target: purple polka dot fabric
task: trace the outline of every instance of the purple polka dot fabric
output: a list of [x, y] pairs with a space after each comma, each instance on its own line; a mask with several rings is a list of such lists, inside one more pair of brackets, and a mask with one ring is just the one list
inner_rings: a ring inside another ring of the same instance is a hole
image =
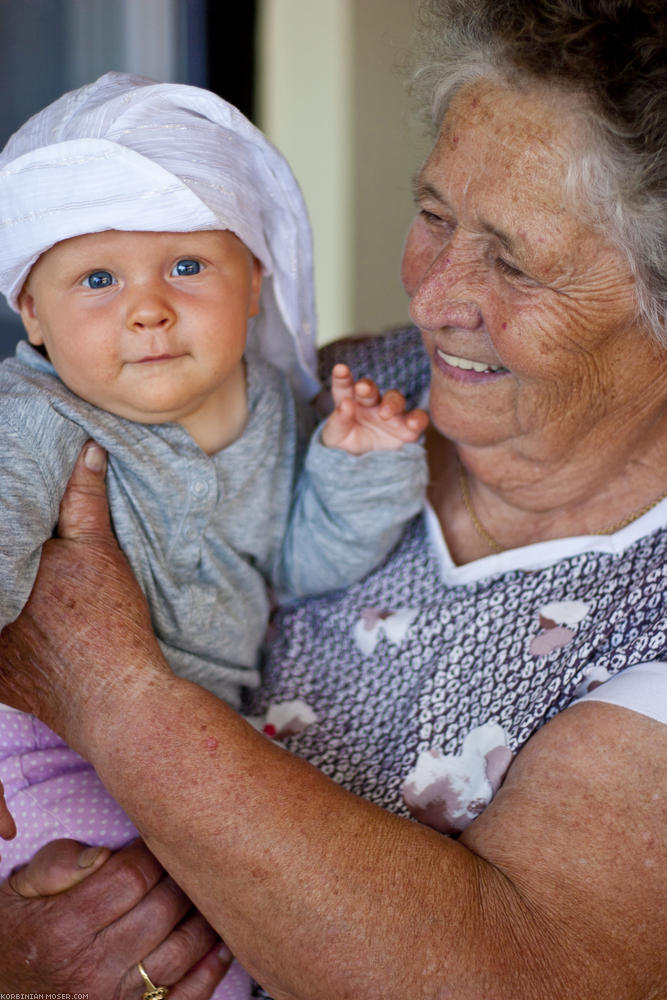
[[120, 807], [107, 792], [91, 766], [37, 719], [19, 712], [0, 711], [0, 778], [4, 785], [6, 798], [18, 829], [18, 835], [13, 841], [0, 843], [0, 876], [4, 878], [16, 867], [28, 861], [38, 848], [53, 839], [72, 838], [87, 844], [118, 848], [137, 836], [136, 829]]
[[[54, 733], [33, 716], [0, 708], [0, 780], [3, 784], [8, 805], [17, 825], [18, 835], [11, 841], [0, 841], [0, 880], [6, 878], [13, 869], [27, 862], [41, 846], [55, 839], [72, 838], [88, 845], [102, 845], [114, 849], [122, 847], [138, 836], [138, 832], [128, 817], [107, 791], [89, 763], [69, 747]], [[251, 995], [251, 978], [235, 961], [213, 995], [213, 1000], [245, 1000]]]

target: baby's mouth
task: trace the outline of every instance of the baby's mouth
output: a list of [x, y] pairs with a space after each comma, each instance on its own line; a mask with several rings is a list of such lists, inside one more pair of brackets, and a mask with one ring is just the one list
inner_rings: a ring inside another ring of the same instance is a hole
[[152, 355], [143, 357], [138, 359], [137, 363], [144, 363], [165, 361], [172, 360], [180, 356], [181, 355], [163, 354], [158, 355]]

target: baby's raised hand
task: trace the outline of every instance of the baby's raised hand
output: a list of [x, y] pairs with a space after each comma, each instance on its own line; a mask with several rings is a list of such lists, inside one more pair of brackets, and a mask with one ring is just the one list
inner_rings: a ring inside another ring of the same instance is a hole
[[326, 446], [343, 450], [356, 455], [376, 450], [398, 450], [403, 444], [416, 442], [428, 425], [428, 415], [422, 410], [405, 411], [405, 397], [399, 391], [391, 389], [382, 396], [377, 386], [371, 379], [361, 379], [355, 382], [347, 365], [338, 363], [333, 367], [331, 391], [335, 408], [326, 421], [322, 433], [322, 441]]

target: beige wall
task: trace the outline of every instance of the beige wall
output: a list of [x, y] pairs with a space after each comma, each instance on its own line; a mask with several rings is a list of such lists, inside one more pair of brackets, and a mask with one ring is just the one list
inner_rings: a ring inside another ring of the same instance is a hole
[[412, 0], [262, 0], [260, 5], [259, 56], [260, 126], [287, 156], [304, 191], [314, 231], [316, 291], [321, 343], [351, 330], [376, 329], [407, 319], [406, 299], [400, 283], [399, 266], [402, 243], [412, 215], [411, 179], [427, 148], [418, 127], [411, 124], [403, 78], [395, 66], [409, 44], [412, 21]]

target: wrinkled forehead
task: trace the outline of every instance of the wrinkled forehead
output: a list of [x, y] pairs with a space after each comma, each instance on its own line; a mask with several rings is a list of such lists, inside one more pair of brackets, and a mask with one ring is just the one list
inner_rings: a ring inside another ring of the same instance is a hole
[[429, 185], [442, 189], [444, 194], [472, 206], [481, 201], [504, 202], [513, 215], [519, 216], [527, 204], [560, 214], [567, 207], [566, 176], [580, 138], [581, 122], [564, 96], [548, 91], [524, 92], [487, 79], [481, 79], [465, 86], [454, 97], [447, 110], [434, 146], [418, 176], [417, 185]]

